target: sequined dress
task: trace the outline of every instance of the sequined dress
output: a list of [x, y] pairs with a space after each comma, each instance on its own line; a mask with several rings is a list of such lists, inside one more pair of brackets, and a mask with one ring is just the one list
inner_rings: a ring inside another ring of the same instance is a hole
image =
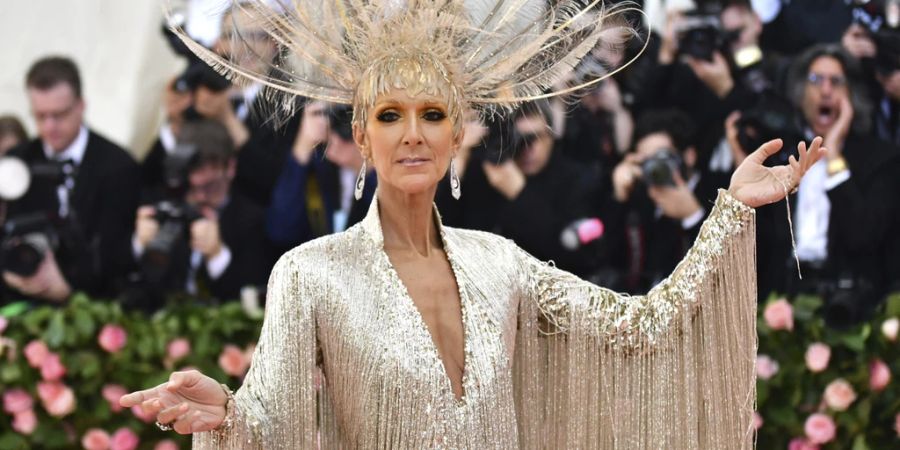
[[753, 447], [752, 413], [755, 401], [755, 212], [722, 190], [695, 243], [673, 274], [645, 296], [628, 296], [597, 287], [530, 256], [510, 241], [489, 233], [451, 228], [438, 224], [445, 251], [459, 287], [463, 318], [465, 360], [462, 399], [457, 401], [428, 329], [383, 249], [377, 200], [361, 223], [344, 232], [314, 240], [283, 255], [270, 276], [265, 322], [249, 373], [237, 394], [231, 426], [194, 435], [194, 448], [328, 449], [337, 448], [382, 449], [470, 448], [728, 449]]

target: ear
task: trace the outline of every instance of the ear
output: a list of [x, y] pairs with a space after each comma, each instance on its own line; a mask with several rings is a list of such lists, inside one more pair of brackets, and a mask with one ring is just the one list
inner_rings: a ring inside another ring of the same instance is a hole
[[364, 149], [368, 148], [367, 143], [367, 138], [364, 131], [356, 123], [352, 123], [352, 133], [354, 141], [358, 148], [359, 148], [364, 160], [368, 160], [370, 155], [368, 155]]
[[235, 176], [236, 172], [236, 165], [237, 165], [235, 157], [231, 157], [228, 161], [226, 168], [226, 175], [229, 180], [233, 180]]
[[456, 157], [461, 147], [465, 137], [465, 126], [461, 126], [459, 131], [454, 138], [452, 143], [453, 147], [452, 157]]
[[691, 146], [684, 150], [682, 155], [684, 162], [687, 167], [692, 169], [696, 167], [697, 159], [697, 152], [695, 147]]

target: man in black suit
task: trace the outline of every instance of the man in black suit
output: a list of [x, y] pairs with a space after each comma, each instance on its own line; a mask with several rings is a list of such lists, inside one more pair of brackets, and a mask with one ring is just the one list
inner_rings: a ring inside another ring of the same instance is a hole
[[202, 120], [185, 124], [179, 142], [180, 150], [190, 153], [185, 157], [183, 188], [178, 197], [169, 197], [169, 204], [178, 206], [168, 210], [168, 218], [164, 220], [160, 204], [138, 208], [136, 230], [131, 247], [147, 284], [142, 287], [158, 297], [143, 299], [146, 310], [159, 306], [159, 296], [183, 291], [202, 299], [232, 300], [239, 298], [241, 289], [246, 286], [262, 287], [274, 262], [274, 256], [266, 239], [264, 227], [265, 211], [241, 193], [232, 188], [236, 167], [233, 143], [224, 126], [213, 120]]
[[900, 152], [891, 144], [871, 135], [871, 108], [857, 61], [837, 45], [819, 45], [811, 48], [796, 60], [788, 78], [788, 94], [801, 115], [808, 136], [821, 135], [828, 152], [826, 157], [810, 168], [792, 201], [794, 232], [803, 279], [798, 279], [790, 247], [790, 237], [783, 205], [771, 205], [758, 209], [759, 254], [759, 282], [762, 295], [770, 289], [780, 292], [820, 294], [826, 298], [826, 320], [835, 325], [857, 322], [865, 319], [879, 303], [888, 284], [900, 277], [897, 257], [889, 250], [900, 232], [900, 205], [897, 194], [900, 190]]
[[85, 102], [81, 94], [81, 83], [77, 67], [71, 60], [61, 57], [49, 57], [37, 61], [28, 72], [26, 80], [27, 93], [40, 138], [10, 151], [10, 155], [20, 158], [30, 165], [56, 163], [75, 169], [60, 179], [34, 176], [30, 186], [23, 197], [9, 204], [6, 224], [30, 215], [39, 215], [50, 219], [60, 237], [58, 248], [49, 248], [36, 272], [32, 274], [13, 273], [4, 269], [3, 280], [14, 292], [8, 294], [10, 298], [25, 296], [40, 300], [63, 301], [75, 290], [82, 290], [96, 296], [115, 296], [131, 260], [127, 245], [133, 228], [132, 218], [137, 205], [139, 190], [139, 168], [129, 153], [86, 127], [83, 121]]

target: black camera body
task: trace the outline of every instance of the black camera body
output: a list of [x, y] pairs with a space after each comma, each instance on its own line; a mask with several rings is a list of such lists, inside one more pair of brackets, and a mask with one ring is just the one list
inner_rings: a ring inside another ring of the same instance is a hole
[[[742, 111], [741, 116], [736, 125], [738, 132], [738, 141], [745, 152], [750, 153], [768, 141], [779, 138], [783, 140], [785, 148], [790, 149], [795, 148], [798, 143], [803, 140], [803, 134], [797, 121], [797, 115], [794, 107], [787, 99], [770, 92], [764, 94], [758, 103], [749, 109]], [[785, 161], [778, 161], [779, 164], [785, 163]]]
[[678, 30], [678, 48], [680, 54], [712, 62], [715, 51], [724, 51], [728, 40], [722, 31], [718, 14], [711, 14], [703, 12], [691, 12], [686, 15]]
[[648, 158], [641, 163], [641, 169], [644, 182], [649, 186], [676, 186], [674, 174], [677, 173], [683, 178], [685, 173], [684, 163], [680, 155], [673, 149], [666, 148], [658, 151], [652, 156]]
[[51, 217], [44, 213], [30, 213], [9, 219], [3, 225], [3, 239], [0, 243], [0, 267], [3, 271], [7, 271], [23, 277], [28, 277], [35, 274], [48, 251], [56, 251], [59, 246], [60, 239]]

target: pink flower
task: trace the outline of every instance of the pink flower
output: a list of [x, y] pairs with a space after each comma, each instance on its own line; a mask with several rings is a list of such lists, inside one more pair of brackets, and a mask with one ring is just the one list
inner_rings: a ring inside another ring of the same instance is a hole
[[81, 442], [82, 446], [85, 450], [106, 450], [109, 448], [111, 439], [109, 434], [105, 431], [97, 428], [92, 428], [87, 431], [82, 438]]
[[98, 342], [101, 348], [110, 353], [115, 353], [122, 349], [125, 345], [127, 341], [127, 333], [123, 328], [117, 325], [107, 324], [102, 329], [98, 337]]
[[900, 321], [896, 318], [891, 318], [882, 323], [881, 330], [886, 339], [892, 342], [896, 341], [898, 334], [898, 330], [900, 330]]
[[817, 342], [809, 346], [805, 355], [806, 366], [813, 372], [820, 372], [826, 369], [828, 365], [831, 351], [829, 346], [823, 343]]
[[773, 330], [793, 330], [793, 312], [792, 307], [785, 298], [768, 303], [764, 311], [764, 318], [767, 326]]
[[805, 421], [804, 429], [806, 436], [811, 444], [824, 444], [833, 440], [836, 434], [836, 426], [831, 417], [821, 413], [814, 413]]
[[753, 416], [753, 426], [755, 430], [759, 430], [762, 426], [764, 422], [763, 418], [762, 417], [758, 412], [754, 411]]
[[117, 430], [112, 436], [110, 444], [110, 450], [135, 450], [139, 443], [139, 438], [131, 429], [124, 427]]
[[167, 355], [172, 361], [176, 361], [181, 359], [190, 354], [191, 350], [191, 344], [187, 339], [183, 338], [178, 338], [173, 340], [168, 344], [167, 349]]
[[24, 347], [23, 352], [30, 366], [34, 368], [39, 368], [42, 366], [44, 359], [49, 355], [49, 349], [43, 341], [33, 340]]
[[811, 443], [806, 438], [800, 437], [792, 439], [789, 443], [788, 450], [819, 450], [819, 446]]
[[895, 417], [895, 423], [894, 425], [895, 431], [897, 434], [899, 438], [900, 436], [900, 413], [898, 413]]
[[59, 382], [41, 381], [37, 386], [38, 396], [41, 400], [44, 407], [51, 416], [58, 417], [62, 417], [71, 413], [75, 408], [75, 398], [72, 389], [65, 385]]
[[4, 332], [8, 325], [8, 321], [5, 317], [1, 316], [0, 317], [0, 334], [2, 334]]
[[837, 379], [830, 383], [826, 388], [824, 394], [824, 398], [827, 405], [834, 410], [839, 411], [844, 411], [856, 400], [857, 396], [851, 385], [845, 379]]
[[33, 399], [27, 392], [19, 388], [8, 390], [3, 393], [3, 407], [5, 412], [12, 415], [22, 412], [30, 410], [33, 408]]
[[16, 413], [13, 417], [12, 429], [21, 434], [30, 435], [36, 428], [38, 423], [37, 418], [33, 410], [28, 410]]
[[779, 372], [779, 363], [767, 355], [758, 355], [756, 361], [756, 370], [758, 379], [767, 380]]
[[119, 399], [123, 396], [127, 394], [127, 390], [123, 386], [115, 384], [108, 384], [102, 387], [102, 396], [109, 404], [111, 412], [120, 412], [123, 408], [119, 403]]
[[869, 383], [870, 389], [877, 392], [885, 389], [891, 380], [891, 373], [889, 368], [881, 359], [873, 359], [869, 366]]
[[150, 414], [146, 413], [140, 405], [136, 405], [131, 408], [132, 414], [140, 420], [146, 423], [151, 423], [155, 420], [156, 416], [154, 414]]
[[65, 375], [67, 371], [65, 366], [61, 362], [58, 354], [51, 352], [43, 359], [40, 370], [43, 379], [47, 381], [58, 381]]
[[177, 445], [173, 440], [166, 439], [158, 442], [155, 446], [153, 450], [179, 450]]
[[223, 350], [219, 358], [218, 362], [223, 371], [230, 376], [241, 377], [245, 374], [249, 366], [249, 362], [242, 351], [236, 346], [228, 344], [224, 346]]

